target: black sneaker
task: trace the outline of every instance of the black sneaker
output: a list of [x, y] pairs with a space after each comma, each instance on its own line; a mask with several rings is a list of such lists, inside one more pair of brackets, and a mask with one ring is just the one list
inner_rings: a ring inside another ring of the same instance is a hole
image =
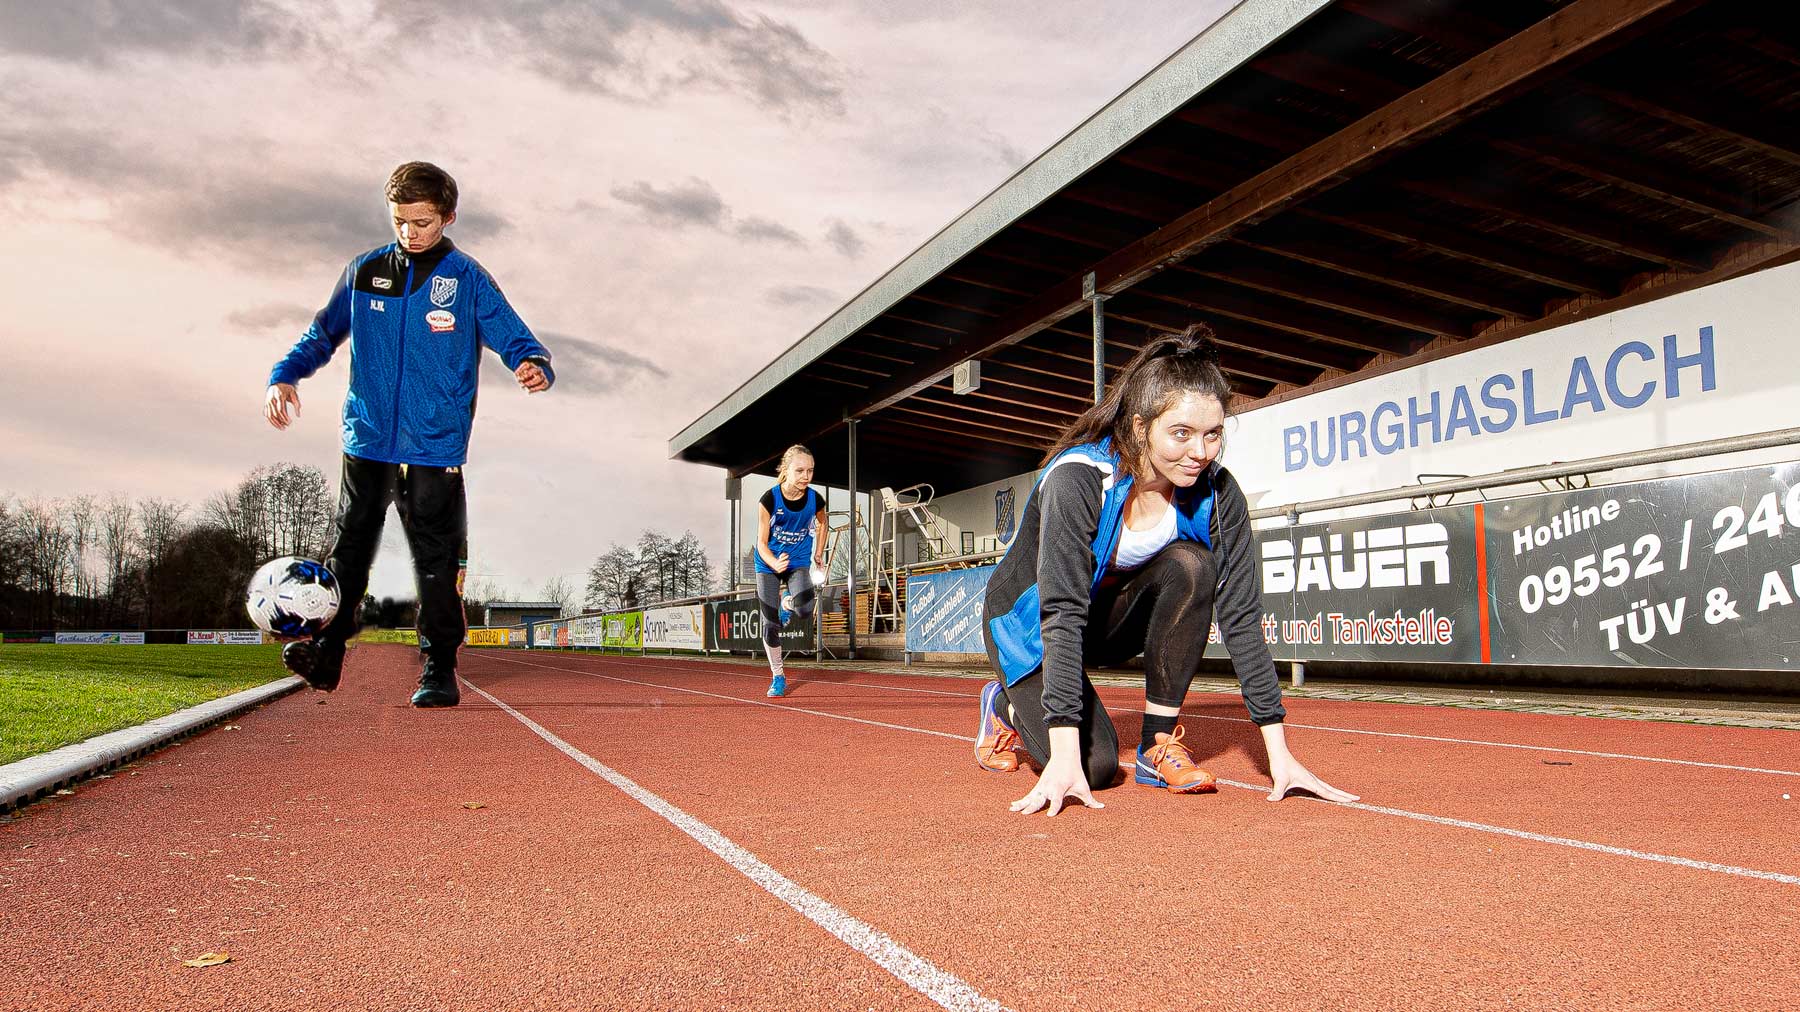
[[312, 688], [327, 692], [334, 691], [340, 683], [345, 652], [344, 645], [333, 641], [302, 640], [288, 643], [282, 650], [283, 663], [289, 670], [305, 679]]
[[441, 665], [427, 658], [419, 682], [419, 688], [412, 696], [411, 703], [414, 707], [421, 708], [454, 707], [460, 702], [460, 693], [454, 668]]

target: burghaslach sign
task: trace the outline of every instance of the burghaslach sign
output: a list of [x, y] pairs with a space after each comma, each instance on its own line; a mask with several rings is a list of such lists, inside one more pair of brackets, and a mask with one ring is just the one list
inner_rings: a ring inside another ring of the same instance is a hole
[[[753, 597], [708, 604], [708, 629], [712, 649], [760, 653], [763, 648], [761, 636], [762, 626], [759, 603]], [[782, 630], [779, 641], [785, 652], [812, 652], [814, 648], [814, 618], [791, 620]]]

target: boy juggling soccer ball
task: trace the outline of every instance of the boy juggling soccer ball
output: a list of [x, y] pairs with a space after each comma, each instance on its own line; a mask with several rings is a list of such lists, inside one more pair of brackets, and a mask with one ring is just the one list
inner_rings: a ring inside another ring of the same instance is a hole
[[467, 518], [462, 469], [473, 424], [481, 346], [496, 351], [527, 393], [546, 391], [554, 380], [549, 353], [518, 317], [486, 270], [442, 234], [456, 219], [458, 186], [444, 170], [426, 162], [407, 162], [392, 172], [385, 190], [396, 242], [355, 257], [307, 331], [271, 372], [263, 413], [272, 426], [284, 430], [300, 412], [297, 383], [323, 367], [346, 340], [351, 343], [350, 383], [343, 411], [343, 459], [335, 543], [326, 565], [339, 581], [342, 605], [333, 621], [315, 638], [289, 643], [282, 652], [285, 665], [322, 692], [337, 688], [348, 641], [358, 632], [357, 619], [390, 501], [396, 505], [411, 551], [419, 597], [418, 640], [424, 664], [413, 706], [455, 706], [461, 698], [454, 669], [466, 628], [459, 579], [467, 558]]

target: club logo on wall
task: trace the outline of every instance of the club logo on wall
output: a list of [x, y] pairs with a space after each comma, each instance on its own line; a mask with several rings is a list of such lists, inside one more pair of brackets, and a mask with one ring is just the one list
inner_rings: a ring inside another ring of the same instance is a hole
[[456, 298], [458, 282], [457, 278], [433, 277], [429, 299], [433, 305], [442, 308], [446, 308], [453, 304]]
[[1016, 517], [1015, 512], [1015, 493], [1013, 487], [1009, 486], [995, 493], [995, 527], [1000, 543], [1005, 544], [1011, 541], [1015, 532]]

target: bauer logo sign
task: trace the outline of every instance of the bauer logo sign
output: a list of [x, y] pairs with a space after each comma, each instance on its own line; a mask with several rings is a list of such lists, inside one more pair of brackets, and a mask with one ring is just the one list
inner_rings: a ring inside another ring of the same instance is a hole
[[[1264, 530], [1256, 538], [1265, 600], [1259, 628], [1275, 657], [1293, 659], [1471, 662], [1478, 660], [1475, 619], [1478, 599], [1474, 515], [1469, 509], [1453, 508]], [[1209, 633], [1209, 655], [1224, 655], [1216, 623]]]

